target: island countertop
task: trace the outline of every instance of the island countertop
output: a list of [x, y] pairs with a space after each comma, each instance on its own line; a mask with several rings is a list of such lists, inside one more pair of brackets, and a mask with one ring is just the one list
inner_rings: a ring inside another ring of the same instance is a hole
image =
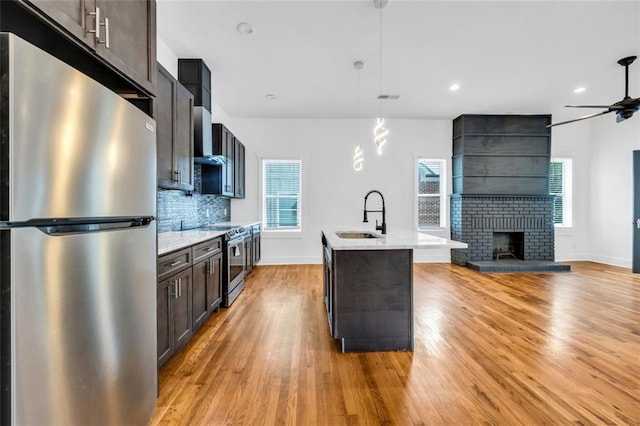
[[[468, 247], [467, 243], [460, 242], [415, 231], [391, 231], [384, 235], [367, 229], [346, 226], [342, 227], [323, 227], [322, 232], [326, 239], [328, 246], [335, 250], [383, 250], [406, 249], [463, 249]], [[341, 238], [336, 235], [336, 232], [366, 232], [378, 235], [381, 238], [359, 238], [355, 239]]]

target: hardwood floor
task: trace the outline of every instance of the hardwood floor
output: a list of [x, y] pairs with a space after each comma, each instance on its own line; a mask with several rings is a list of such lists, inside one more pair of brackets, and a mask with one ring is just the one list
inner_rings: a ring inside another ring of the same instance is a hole
[[640, 424], [640, 277], [625, 269], [585, 262], [572, 263], [572, 272], [549, 274], [482, 274], [450, 264], [414, 264], [415, 352], [339, 353], [330, 337], [322, 297], [322, 265], [260, 266], [248, 277], [245, 290], [231, 307], [213, 316], [182, 351], [171, 360], [160, 373], [160, 397], [151, 424], [341, 425], [482, 424]]

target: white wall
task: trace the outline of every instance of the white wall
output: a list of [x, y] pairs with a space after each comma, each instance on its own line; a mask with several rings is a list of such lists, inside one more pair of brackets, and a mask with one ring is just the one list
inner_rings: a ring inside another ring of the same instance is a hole
[[157, 47], [156, 45], [157, 53], [157, 61], [173, 76], [177, 79], [177, 64], [178, 58], [173, 52], [160, 37], [157, 37]]
[[[447, 160], [447, 192], [451, 192], [451, 120], [388, 120], [391, 131], [385, 157], [378, 157], [373, 151], [371, 139], [373, 120], [360, 119], [360, 142], [367, 148], [365, 168], [362, 172], [355, 172], [351, 166], [357, 131], [355, 120], [297, 119], [229, 119], [228, 126], [245, 144], [247, 149], [246, 172], [246, 200], [232, 200], [232, 219], [239, 220], [261, 219], [260, 198], [259, 159], [264, 158], [299, 158], [303, 160], [303, 232], [295, 237], [289, 234], [287, 238], [265, 235], [263, 245], [263, 263], [320, 263], [319, 236], [322, 225], [369, 226], [361, 223], [363, 198], [368, 190], [375, 188], [383, 191], [387, 204], [387, 221], [389, 230], [413, 230], [415, 225], [414, 162], [417, 157], [443, 158]], [[594, 228], [590, 213], [593, 209], [591, 181], [594, 173], [591, 161], [591, 145], [594, 138], [591, 122], [557, 127], [552, 130], [552, 157], [573, 157], [574, 173], [573, 202], [573, 227], [569, 229], [558, 229], [556, 233], [556, 261], [580, 260], [606, 261], [604, 256], [594, 254], [592, 247]], [[450, 258], [448, 251], [416, 251], [416, 261], [448, 262]], [[438, 235], [449, 236], [448, 228]]]
[[592, 120], [591, 127], [592, 134], [590, 172], [591, 190], [589, 208], [589, 237], [593, 261], [627, 267], [631, 267], [632, 251], [633, 215], [633, 150], [640, 150], [640, 116], [617, 124], [613, 115]]
[[[371, 139], [373, 120], [360, 119], [360, 142], [367, 148], [365, 169], [357, 174], [350, 166], [357, 133], [355, 120], [271, 119], [241, 119], [229, 117], [214, 97], [212, 105], [213, 121], [225, 123], [246, 145], [246, 200], [232, 200], [232, 220], [252, 220], [261, 218], [259, 198], [259, 158], [299, 158], [303, 160], [303, 232], [294, 238], [278, 238], [264, 234], [263, 242], [263, 263], [320, 263], [319, 235], [322, 225], [365, 226], [361, 223], [363, 196], [369, 189], [380, 189], [385, 195], [388, 208], [387, 221], [389, 230], [411, 230], [414, 225], [414, 160], [419, 157], [445, 158], [447, 162], [447, 192], [451, 191], [451, 120], [389, 120], [390, 133], [386, 156], [378, 158], [373, 152]], [[573, 203], [573, 228], [556, 231], [556, 261], [587, 260], [630, 267], [632, 252], [632, 151], [640, 148], [640, 116], [622, 123], [616, 123], [613, 115], [552, 128], [552, 156], [574, 158]], [[172, 75], [177, 76], [177, 56], [158, 38], [158, 60]], [[449, 261], [448, 251], [416, 251], [416, 261]], [[554, 121], [572, 118], [573, 111], [559, 109], [553, 112]], [[439, 235], [448, 236], [449, 228]]]
[[[552, 157], [573, 159], [573, 211], [571, 228], [556, 228], [555, 239], [555, 253], [556, 261], [583, 260], [590, 260], [591, 256], [590, 241], [590, 223], [589, 214], [591, 167], [590, 161], [591, 127], [590, 123], [586, 121], [578, 123], [569, 124], [552, 128]], [[561, 111], [553, 116], [553, 121], [559, 121], [572, 118], [566, 111]]]
[[[375, 214], [371, 214], [369, 224], [362, 224], [363, 197], [370, 189], [378, 189], [384, 194], [387, 210], [388, 231], [414, 230], [415, 217], [414, 200], [415, 158], [422, 157], [447, 159], [448, 184], [450, 192], [451, 172], [451, 120], [410, 120], [388, 119], [387, 123], [390, 130], [385, 154], [381, 157], [375, 154], [372, 136], [374, 121], [370, 119], [360, 119], [360, 142], [365, 150], [365, 163], [363, 171], [357, 172], [352, 169], [352, 159], [357, 137], [357, 121], [352, 119], [234, 119], [227, 127], [246, 144], [246, 200], [232, 200], [232, 220], [260, 219], [260, 190], [259, 167], [261, 158], [297, 158], [303, 161], [302, 233], [293, 235], [263, 233], [262, 263], [317, 263], [321, 262], [320, 231], [323, 225], [374, 227]], [[449, 261], [449, 251], [416, 251], [416, 260]], [[373, 196], [368, 207], [376, 206], [378, 202]], [[447, 228], [443, 234], [450, 235]]]

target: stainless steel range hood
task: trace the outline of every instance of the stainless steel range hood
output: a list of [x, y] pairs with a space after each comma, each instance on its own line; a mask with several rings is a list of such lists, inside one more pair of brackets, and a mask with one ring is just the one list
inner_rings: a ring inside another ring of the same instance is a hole
[[212, 129], [212, 113], [203, 106], [194, 106], [194, 156], [208, 158], [214, 156], [213, 148]]

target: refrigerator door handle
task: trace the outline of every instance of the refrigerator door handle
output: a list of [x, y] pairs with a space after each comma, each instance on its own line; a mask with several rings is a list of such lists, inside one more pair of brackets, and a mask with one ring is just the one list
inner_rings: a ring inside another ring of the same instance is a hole
[[109, 231], [127, 229], [141, 227], [147, 227], [155, 218], [152, 216], [144, 216], [140, 217], [118, 217], [96, 218], [47, 219], [34, 219], [21, 222], [0, 222], [0, 230], [5, 229], [23, 228], [28, 227], [36, 228], [47, 235], [56, 236]]

